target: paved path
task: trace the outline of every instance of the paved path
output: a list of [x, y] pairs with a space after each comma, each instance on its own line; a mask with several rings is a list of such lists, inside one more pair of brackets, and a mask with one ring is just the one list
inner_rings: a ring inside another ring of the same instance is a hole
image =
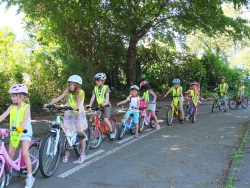
[[[60, 163], [57, 172], [50, 178], [44, 179], [39, 172], [36, 176], [35, 188], [52, 187], [78, 188], [85, 187], [95, 188], [108, 187], [140, 188], [145, 187], [180, 188], [201, 188], [199, 187], [212, 188], [221, 187], [225, 177], [230, 159], [230, 155], [237, 147], [238, 139], [242, 133], [242, 128], [249, 120], [250, 110], [244, 110], [240, 108], [234, 111], [229, 110], [225, 113], [217, 111], [211, 114], [211, 102], [207, 101], [200, 106], [198, 120], [195, 124], [188, 122], [183, 125], [177, 123], [170, 126], [166, 126], [165, 117], [166, 110], [161, 103], [158, 103], [161, 107], [159, 111], [159, 116], [161, 127], [161, 131], [155, 131], [149, 128], [139, 135], [139, 139], [134, 139], [128, 132], [122, 141], [110, 141], [106, 138], [98, 150], [90, 150], [88, 154], [89, 158], [82, 165], [78, 165], [71, 163], [77, 158], [72, 150], [70, 159], [67, 164]], [[42, 134], [49, 130], [43, 118], [35, 118], [33, 125], [35, 134]], [[9, 187], [19, 188], [24, 187], [19, 178], [13, 178]], [[247, 184], [249, 178], [243, 179]], [[117, 112], [120, 109], [113, 109]]]

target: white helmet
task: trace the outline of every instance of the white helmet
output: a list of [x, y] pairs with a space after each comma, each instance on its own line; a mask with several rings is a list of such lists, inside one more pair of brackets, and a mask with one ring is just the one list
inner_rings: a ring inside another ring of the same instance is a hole
[[130, 90], [138, 90], [139, 92], [139, 87], [136, 85], [132, 85], [130, 88]]
[[104, 73], [98, 73], [94, 76], [94, 80], [106, 80], [106, 74]]
[[79, 84], [82, 85], [82, 78], [78, 75], [73, 75], [68, 78], [68, 82], [74, 82]]

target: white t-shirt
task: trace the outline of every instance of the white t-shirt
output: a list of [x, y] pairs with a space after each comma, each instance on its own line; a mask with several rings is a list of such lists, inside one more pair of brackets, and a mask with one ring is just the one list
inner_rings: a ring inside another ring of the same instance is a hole
[[137, 103], [139, 99], [140, 101], [140, 97], [138, 96], [136, 97], [128, 97], [127, 100], [130, 101], [129, 111], [135, 112], [139, 112], [139, 109], [134, 109], [137, 108]]

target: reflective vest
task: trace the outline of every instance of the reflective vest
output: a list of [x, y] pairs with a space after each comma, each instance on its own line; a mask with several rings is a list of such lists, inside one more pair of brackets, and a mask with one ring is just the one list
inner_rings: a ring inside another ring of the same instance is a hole
[[143, 93], [144, 99], [145, 102], [149, 102], [150, 101], [149, 94], [149, 90], [148, 90]]
[[[74, 97], [72, 93], [71, 93], [68, 99], [69, 105], [72, 107], [77, 105], [77, 102]], [[85, 97], [85, 92], [82, 90], [80, 90], [79, 95], [82, 94], [83, 95], [82, 99], [82, 103], [84, 103]]]
[[23, 103], [23, 104], [19, 110], [18, 114], [17, 111], [17, 105], [13, 105], [13, 106], [10, 111], [10, 127], [11, 129], [13, 125], [14, 126], [18, 127], [22, 125], [24, 118], [26, 108], [30, 106], [29, 104]]
[[238, 88], [238, 91], [244, 91], [245, 86], [241, 85], [243, 86], [239, 86]]
[[181, 92], [180, 89], [180, 87], [176, 88], [173, 86], [172, 89], [172, 96], [175, 97], [173, 96], [178, 96], [179, 97]]
[[225, 83], [221, 84], [219, 84], [219, 91], [221, 96], [223, 96], [226, 89], [227, 84]]
[[192, 88], [190, 91], [190, 94], [192, 98], [192, 100], [195, 105], [196, 107], [198, 103], [198, 91], [195, 92]]
[[99, 93], [98, 86], [95, 86], [94, 90], [96, 97], [96, 98], [98, 105], [102, 104], [103, 103], [105, 98], [106, 90], [108, 87], [107, 85], [103, 85], [103, 86], [100, 92]]

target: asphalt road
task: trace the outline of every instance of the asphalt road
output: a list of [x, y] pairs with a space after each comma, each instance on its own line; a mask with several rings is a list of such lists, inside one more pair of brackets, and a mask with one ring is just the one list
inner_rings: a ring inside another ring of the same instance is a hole
[[[159, 132], [149, 128], [145, 129], [143, 133], [139, 134], [139, 138], [135, 139], [128, 132], [121, 141], [109, 141], [106, 137], [98, 149], [94, 150], [89, 150], [88, 159], [82, 164], [79, 165], [71, 163], [77, 158], [72, 149], [69, 162], [65, 164], [60, 162], [59, 167], [55, 174], [50, 178], [43, 178], [40, 172], [35, 176], [36, 180], [33, 188], [40, 188], [49, 187], [58, 188], [79, 188], [86, 187], [90, 188], [113, 187], [136, 188], [146, 187], [173, 188], [201, 188], [199, 187], [214, 188], [221, 187], [227, 171], [230, 155], [237, 147], [238, 140], [242, 132], [242, 128], [249, 120], [250, 114], [250, 110], [240, 108], [234, 111], [230, 110], [226, 113], [217, 111], [211, 114], [211, 104], [209, 103], [200, 106], [199, 110], [198, 121], [195, 123], [187, 122], [183, 125], [176, 123], [171, 126], [166, 126], [165, 119], [166, 108], [160, 108], [159, 112], [159, 116], [161, 128]], [[24, 188], [24, 181], [16, 178], [12, 178], [9, 188]], [[40, 119], [36, 120], [37, 125], [41, 126], [45, 123]]]

